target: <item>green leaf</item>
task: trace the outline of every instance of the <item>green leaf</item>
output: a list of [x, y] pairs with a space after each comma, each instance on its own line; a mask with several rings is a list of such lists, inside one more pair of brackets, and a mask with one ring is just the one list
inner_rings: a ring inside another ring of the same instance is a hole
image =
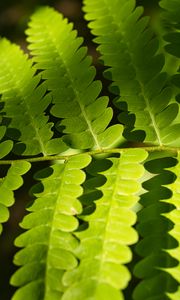
[[[50, 8], [46, 7], [38, 10], [32, 17], [27, 31], [30, 51], [34, 57], [33, 59], [36, 63], [35, 67], [41, 70], [45, 70], [41, 73], [42, 78], [46, 79], [48, 90], [52, 91], [53, 101], [53, 106], [51, 110], [52, 115], [58, 118], [62, 118], [59, 128], [63, 128], [64, 140], [70, 147], [78, 149], [99, 149], [109, 147], [115, 144], [120, 144], [124, 140], [122, 137], [122, 125], [116, 125], [116, 130], [112, 127], [106, 129], [112, 119], [113, 113], [111, 107], [107, 108], [108, 102], [107, 96], [98, 98], [101, 91], [101, 83], [98, 81], [93, 81], [96, 73], [94, 67], [91, 66], [91, 58], [86, 55], [87, 49], [84, 47], [80, 47], [83, 41], [72, 28], [72, 24], [68, 24], [66, 19], [63, 19], [62, 15]], [[107, 141], [101, 136], [109, 134]]]
[[7, 140], [1, 143], [0, 144], [0, 159], [4, 157], [12, 150], [13, 146], [13, 142], [9, 140]]
[[83, 192], [81, 185], [85, 179], [85, 174], [81, 169], [86, 167], [90, 163], [91, 159], [87, 154], [81, 154], [70, 158], [63, 164], [56, 164], [39, 172], [36, 176], [41, 182], [42, 186], [41, 191], [35, 193], [36, 198], [32, 206], [28, 209], [31, 213], [26, 216], [21, 223], [21, 227], [29, 230], [19, 236], [15, 243], [17, 247], [25, 247], [17, 253], [15, 257], [15, 264], [22, 266], [11, 278], [11, 283], [16, 286], [20, 287], [13, 297], [13, 300], [22, 299], [29, 293], [34, 300], [60, 299], [61, 295], [65, 288], [62, 282], [62, 277], [65, 270], [70, 270], [76, 267], [77, 261], [73, 253], [78, 244], [78, 240], [73, 236], [72, 232], [78, 228], [78, 221], [75, 216], [81, 213], [82, 208], [78, 198]]
[[32, 60], [28, 60], [27, 57], [17, 45], [11, 43], [5, 39], [0, 39], [0, 91], [3, 95], [1, 99], [4, 104], [3, 112], [5, 113], [4, 119], [10, 119], [10, 124], [7, 132], [10, 137], [20, 142], [15, 147], [15, 153], [27, 155], [35, 155], [41, 153], [44, 155], [58, 153], [67, 149], [67, 147], [60, 141], [59, 147], [55, 147], [55, 149], [49, 147], [49, 141], [52, 137], [53, 133], [51, 129], [53, 125], [52, 123], [48, 123], [48, 118], [45, 114], [45, 111], [51, 102], [51, 95], [47, 93], [47, 88], [45, 83], [39, 84], [41, 78], [39, 75], [35, 75], [36, 70], [32, 65]]
[[[180, 180], [179, 176], [180, 172], [180, 153], [178, 153], [177, 160], [178, 161], [175, 167], [173, 167], [170, 169], [176, 176], [176, 178], [172, 184], [168, 185], [166, 187], [172, 191], [172, 196], [169, 200], [170, 204], [174, 205], [174, 210], [171, 211], [165, 214], [165, 217], [169, 219], [174, 225], [172, 229], [169, 232], [172, 237], [177, 241], [177, 246], [173, 249], [168, 250], [168, 253], [179, 262], [178, 263], [174, 268], [169, 268], [168, 267], [167, 272], [171, 275], [177, 280], [178, 284], [180, 284], [180, 259], [179, 255], [180, 251], [180, 203], [179, 199], [180, 189], [179, 190]], [[174, 299], [172, 298], [170, 297], [170, 299]]]
[[[171, 89], [167, 87], [168, 79], [166, 74], [162, 72], [164, 64], [164, 58], [162, 54], [158, 54], [159, 47], [158, 41], [149, 25], [148, 17], [142, 17], [143, 11], [143, 7], [136, 7], [134, 0], [111, 0], [113, 1], [103, 0], [98, 1], [92, 0], [84, 0], [84, 8], [86, 20], [90, 21], [89, 26], [92, 32], [96, 37], [95, 42], [99, 44], [98, 49], [101, 55], [101, 60], [109, 69], [105, 72], [105, 76], [113, 82], [110, 89], [116, 94], [115, 105], [124, 113], [119, 115], [119, 119], [126, 127], [124, 134], [128, 140], [141, 141], [144, 137], [144, 142], [159, 145], [164, 145], [179, 146], [179, 128], [173, 128], [173, 138], [163, 132], [165, 122], [168, 127], [174, 123], [179, 125], [179, 118], [176, 120], [177, 113], [179, 116], [179, 105], [175, 104], [172, 95]], [[145, 134], [145, 138], [142, 132], [143, 130]], [[127, 117], [130, 114], [132, 118]], [[163, 107], [160, 106], [164, 102]]]
[[[38, 182], [30, 189], [33, 200], [28, 206], [26, 215], [20, 224], [24, 231], [15, 239], [15, 246], [22, 248], [15, 254], [14, 261], [18, 267], [11, 279], [11, 283], [17, 288], [12, 300], [142, 300], [179, 300], [180, 296], [180, 203], [179, 198], [180, 188], [180, 125], [179, 102], [180, 75], [178, 70], [179, 52], [180, 9], [179, 0], [161, 0], [163, 20], [167, 33], [164, 38], [166, 44], [163, 50], [142, 7], [138, 7], [135, 0], [84, 0], [85, 16], [94, 35], [102, 61], [107, 68], [104, 74], [107, 79], [112, 81], [110, 88], [115, 97], [114, 104], [120, 112], [119, 120], [122, 125], [115, 124], [112, 107], [108, 107], [109, 99], [103, 95], [102, 83], [96, 80], [96, 72], [87, 53], [83, 40], [61, 14], [48, 7], [40, 8], [33, 14], [27, 30], [30, 54], [30, 58], [17, 46], [4, 39], [0, 39], [0, 159], [2, 177], [0, 181], [0, 234], [2, 230], [2, 224], [9, 219], [9, 207], [14, 204], [14, 191], [23, 185], [23, 176], [30, 168], [32, 161], [37, 171], [33, 179]], [[168, 68], [167, 57], [175, 61], [174, 65]], [[26, 161], [20, 154], [31, 156]], [[46, 169], [41, 169], [40, 163], [47, 165]], [[164, 70], [172, 74], [177, 71], [175, 75], [169, 76]], [[2, 159], [8, 155], [7, 160]]]
[[171, 300], [178, 300], [180, 296], [180, 286], [177, 291], [178, 292], [173, 293], [169, 293], [168, 295]]
[[179, 1], [177, 0], [170, 0], [172, 1], [165, 0], [161, 0], [160, 2], [160, 6], [164, 9], [163, 13], [165, 21], [171, 23], [174, 27], [178, 27], [180, 22], [180, 14]]
[[[177, 101], [179, 102], [178, 98], [180, 93], [180, 76], [179, 72], [180, 60], [180, 35], [179, 31], [180, 25], [180, 10], [179, 1], [175, 0], [169, 1], [165, 0], [161, 0], [159, 5], [163, 8], [162, 11], [162, 22], [165, 23], [167, 28], [166, 33], [163, 37], [165, 41], [165, 49], [168, 54], [169, 52], [169, 55], [171, 59], [171, 65], [173, 65], [173, 61], [175, 62], [174, 64], [176, 69], [174, 70], [172, 77], [172, 82], [175, 86], [176, 88], [175, 93]], [[175, 72], [176, 73], [177, 72], [178, 73], [174, 75]]]
[[[13, 147], [13, 141], [9, 140], [5, 140], [5, 141], [0, 142], [0, 159], [1, 159], [10, 153]], [[4, 137], [6, 132], [6, 127], [4, 126], [0, 126], [0, 139], [1, 141]]]
[[[13, 191], [18, 189], [19, 187], [23, 185], [23, 181], [22, 176], [23, 175], [28, 172], [31, 166], [29, 162], [23, 161], [19, 162], [14, 162], [9, 168], [5, 177], [0, 179], [0, 221], [1, 223], [6, 222], [9, 218], [9, 212], [7, 208], [13, 205], [15, 200], [14, 197]], [[2, 227], [0, 223], [0, 232], [2, 232]]]
[[[124, 299], [122, 295], [119, 291], [126, 288], [131, 277], [130, 273], [125, 265], [132, 260], [132, 254], [128, 246], [137, 242], [138, 238], [136, 231], [132, 227], [136, 220], [136, 216], [132, 209], [139, 199], [137, 195], [141, 190], [141, 185], [138, 181], [142, 176], [144, 172], [144, 167], [139, 163], [146, 159], [147, 153], [143, 149], [129, 150], [123, 152], [119, 158], [108, 158], [112, 166], [105, 171], [99, 173], [105, 177], [106, 181], [98, 190], [102, 192], [101, 198], [96, 201], [96, 210], [91, 214], [82, 216], [84, 221], [88, 222], [88, 229], [75, 233], [80, 240], [80, 244], [75, 253], [80, 261], [79, 266], [73, 270], [66, 272], [63, 278], [63, 284], [69, 286], [62, 298], [63, 300], [78, 299], [102, 299], [102, 294], [105, 299], [109, 300], [110, 293], [116, 299]], [[94, 182], [96, 184], [99, 174]], [[91, 191], [93, 188], [93, 181], [92, 184]], [[92, 204], [93, 198], [90, 199]]]
[[179, 175], [179, 164], [171, 158], [167, 157], [148, 161], [145, 166], [148, 171], [155, 175], [142, 184], [146, 191], [147, 192], [143, 194], [140, 201], [142, 208], [138, 214], [138, 221], [137, 230], [142, 238], [136, 246], [136, 252], [142, 259], [137, 262], [134, 268], [134, 275], [142, 280], [137, 285], [133, 293], [133, 300], [154, 299], [170, 299], [168, 294], [176, 291], [180, 283], [179, 268], [179, 229], [178, 218], [180, 217], [178, 204], [179, 202], [176, 192], [179, 180], [175, 178], [175, 174]]

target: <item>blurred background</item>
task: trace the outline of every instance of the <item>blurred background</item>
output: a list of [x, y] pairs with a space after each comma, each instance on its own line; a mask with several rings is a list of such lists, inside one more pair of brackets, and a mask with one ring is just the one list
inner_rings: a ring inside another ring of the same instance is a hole
[[[88, 47], [88, 52], [93, 58], [93, 62], [97, 69], [97, 78], [102, 80], [104, 84], [104, 93], [107, 93], [107, 85], [106, 81], [102, 76], [103, 67], [98, 62], [98, 54], [96, 51], [96, 47], [92, 41], [92, 37], [83, 18], [83, 14], [81, 9], [82, 5], [82, 0], [4, 0], [6, 1], [0, 0], [0, 36], [5, 37], [18, 44], [26, 51], [27, 51], [26, 37], [24, 33], [30, 16], [39, 5], [48, 5], [53, 7], [63, 13], [68, 19], [74, 23], [74, 27], [78, 30], [80, 36], [84, 36], [85, 43]], [[13, 242], [16, 236], [19, 234], [21, 230], [18, 226], [19, 223], [22, 219], [25, 212], [25, 208], [28, 204], [30, 200], [27, 192], [33, 184], [32, 177], [39, 165], [38, 164], [31, 169], [31, 171], [24, 177], [25, 185], [15, 193], [16, 199], [16, 203], [10, 209], [11, 218], [4, 226], [4, 231], [0, 238], [0, 300], [10, 300], [15, 288], [9, 286], [9, 279], [15, 268], [12, 262], [14, 254], [17, 249], [13, 246]], [[158, 0], [139, 0], [136, 4], [144, 6], [146, 15], [151, 15], [154, 21], [158, 12]], [[0, 174], [2, 177], [6, 170], [0, 170]], [[43, 167], [41, 162], [41, 167]]]

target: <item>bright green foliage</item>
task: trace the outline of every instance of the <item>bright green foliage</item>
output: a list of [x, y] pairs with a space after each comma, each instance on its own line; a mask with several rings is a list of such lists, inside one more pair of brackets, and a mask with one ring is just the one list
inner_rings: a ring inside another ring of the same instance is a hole
[[[0, 143], [0, 159], [1, 159], [7, 155], [8, 155], [11, 150], [12, 150], [13, 146], [13, 142], [10, 140], [6, 140], [1, 142]], [[0, 126], [0, 141], [2, 140], [6, 132], [6, 127], [4, 126]]]
[[[180, 7], [179, 2], [178, 0], [174, 0], [170, 1], [163, 0], [159, 2], [161, 6], [164, 10], [162, 15], [163, 19], [164, 22], [167, 23], [167, 27], [169, 28], [168, 32], [164, 37], [165, 41], [167, 42], [165, 46], [166, 51], [176, 58], [180, 58]], [[173, 80], [172, 81], [178, 89], [178, 93], [179, 93], [180, 85], [180, 75], [178, 74], [177, 74], [173, 76]], [[175, 70], [179, 73], [180, 62], [178, 60], [177, 70]], [[180, 96], [178, 94], [177, 99], [179, 103], [179, 98]]]
[[180, 25], [180, 8], [179, 1], [177, 0], [173, 0], [169, 1], [165, 0], [161, 0], [160, 3], [161, 6], [164, 10], [163, 15], [165, 22], [167, 22], [170, 28], [170, 33], [165, 36], [165, 40], [170, 43], [165, 47], [168, 52], [175, 56], [180, 57], [180, 31], [179, 33]]
[[137, 229], [142, 238], [136, 247], [136, 253], [143, 258], [135, 265], [134, 272], [135, 276], [143, 280], [135, 288], [133, 300], [152, 299], [167, 299], [166, 294], [173, 291], [174, 292], [177, 288], [177, 282], [165, 272], [171, 267], [175, 272], [177, 264], [177, 261], [174, 256], [171, 256], [171, 251], [174, 251], [174, 248], [178, 247], [178, 240], [168, 233], [173, 229], [173, 221], [169, 214], [176, 214], [173, 203], [169, 198], [171, 197], [171, 193], [167, 184], [171, 184], [174, 180], [174, 174], [169, 171], [170, 169], [165, 170], [163, 169], [176, 164], [175, 160], [166, 156], [165, 158], [152, 160], [145, 164], [146, 169], [153, 174], [157, 174], [142, 184], [147, 192], [142, 195], [140, 202], [144, 208], [138, 214], [138, 219], [139, 223]]
[[4, 38], [0, 42], [0, 91], [3, 95], [1, 100], [4, 104], [3, 112], [5, 112], [7, 120], [10, 119], [9, 132], [9, 136], [14, 139], [21, 142], [16, 144], [16, 152], [26, 155], [35, 155], [41, 153], [44, 155], [59, 153], [67, 148], [60, 139], [50, 141], [53, 134], [51, 130], [53, 124], [48, 122], [48, 118], [44, 112], [52, 100], [49, 94], [45, 95], [47, 89], [44, 83], [38, 86], [40, 79], [40, 75], [34, 76], [36, 69], [32, 67], [32, 60], [29, 60], [28, 58], [17, 45], [12, 44]]
[[84, 299], [88, 300], [93, 299], [111, 299], [116, 300], [124, 299], [122, 295], [118, 292], [127, 286], [131, 276], [129, 270], [124, 265], [132, 260], [132, 254], [128, 246], [137, 242], [138, 238], [136, 231], [131, 227], [136, 221], [136, 214], [132, 211], [132, 207], [137, 203], [138, 199], [137, 193], [141, 190], [141, 185], [138, 181], [142, 176], [144, 172], [143, 166], [138, 164], [147, 158], [147, 154], [144, 150], [138, 149], [135, 151], [130, 150], [124, 153], [118, 158], [110, 158], [112, 166], [105, 171], [100, 173], [106, 178], [106, 182], [99, 189], [102, 193], [102, 198], [96, 201], [96, 210], [90, 215], [83, 218], [88, 222], [89, 226], [87, 230], [75, 234], [80, 240], [80, 245], [76, 251], [78, 258], [81, 262], [75, 271], [69, 271], [65, 274], [63, 282], [70, 287], [65, 293], [62, 299], [66, 300], [75, 299], [73, 300]]
[[[180, 140], [176, 140], [179, 136], [180, 125], [175, 120], [179, 110], [179, 106], [171, 99], [172, 95], [171, 87], [166, 86], [167, 79], [167, 75], [161, 72], [164, 65], [164, 58], [162, 54], [157, 54], [158, 50], [158, 42], [157, 38], [153, 36], [153, 32], [148, 25], [148, 17], [141, 18], [143, 11], [142, 7], [135, 8], [135, 0], [102, 0], [98, 1], [92, 0], [84, 0], [85, 5], [84, 9], [86, 13], [85, 18], [91, 21], [89, 25], [94, 35], [98, 36], [94, 41], [101, 45], [98, 48], [101, 54], [101, 58], [106, 66], [108, 66], [107, 77], [114, 81], [110, 89], [118, 96], [115, 102], [118, 108], [123, 111], [119, 117], [120, 122], [124, 123], [127, 129], [126, 135], [128, 139], [139, 140], [143, 140], [146, 142], [161, 145], [180, 145]], [[129, 130], [134, 129], [144, 131], [141, 133], [129, 134]]]
[[[169, 201], [173, 206], [174, 204], [175, 209], [165, 214], [165, 217], [169, 219], [174, 225], [172, 229], [169, 232], [172, 237], [177, 241], [177, 248], [168, 250], [168, 252], [172, 257], [176, 259], [178, 263], [177, 264], [175, 268], [168, 268], [167, 270], [169, 274], [171, 274], [180, 284], [180, 264], [179, 260], [180, 254], [180, 178], [178, 177], [180, 170], [180, 162], [179, 164], [180, 158], [180, 153], [178, 153], [177, 160], [178, 158], [178, 162], [174, 168], [173, 166], [170, 170], [177, 176], [175, 180], [172, 184], [166, 187], [172, 191], [172, 196], [170, 200]], [[171, 294], [169, 295], [170, 299], [177, 300], [179, 299], [180, 295], [180, 287], [178, 291], [175, 295]]]
[[9, 214], [8, 207], [12, 206], [13, 205], [15, 200], [14, 197], [13, 191], [16, 190], [23, 185], [23, 182], [22, 175], [28, 172], [31, 166], [29, 162], [24, 161], [22, 162], [16, 162], [12, 164], [8, 170], [6, 175], [5, 177], [0, 179], [0, 196], [1, 194], [0, 201], [0, 234], [2, 231], [2, 227], [1, 223], [6, 222], [9, 218]]
[[86, 167], [90, 163], [91, 159], [88, 155], [83, 154], [76, 157], [72, 157], [65, 164], [56, 164], [51, 167], [41, 171], [34, 177], [42, 182], [42, 187], [35, 186], [34, 193], [37, 198], [32, 206], [28, 210], [32, 212], [23, 219], [21, 226], [29, 230], [17, 238], [15, 243], [18, 247], [26, 247], [15, 255], [15, 264], [24, 266], [13, 275], [11, 282], [13, 285], [22, 286], [13, 297], [14, 300], [27, 299], [32, 299], [33, 294], [33, 300], [41, 300], [60, 299], [64, 288], [61, 281], [64, 270], [70, 270], [76, 267], [77, 261], [73, 254], [74, 248], [77, 247], [78, 241], [71, 233], [78, 228], [78, 220], [74, 217], [82, 211], [81, 205], [77, 198], [84, 192], [80, 186], [85, 179], [85, 173], [79, 169]]
[[[0, 203], [0, 212], [1, 210], [0, 219], [0, 234], [2, 231], [2, 227], [1, 223], [7, 221], [9, 217], [9, 213], [7, 207], [12, 205], [14, 202], [14, 200], [13, 195], [10, 195], [11, 193], [11, 189], [7, 188], [7, 186], [5, 182], [7, 182], [7, 178], [8, 176], [4, 177], [6, 178], [1, 178], [0, 181], [0, 190], [1, 194]], [[0, 143], [0, 159], [2, 159], [4, 157], [12, 150], [13, 146], [13, 142], [9, 140], [6, 140]], [[0, 140], [2, 140], [4, 136], [6, 131], [6, 127], [4, 126], [0, 126]], [[9, 198], [13, 199], [7, 203], [5, 198], [7, 194], [8, 195], [9, 195]], [[4, 185], [6, 186], [4, 189]]]
[[[102, 61], [107, 68], [106, 76], [113, 81], [110, 89], [116, 96], [114, 103], [120, 112], [119, 121], [126, 126], [116, 123], [112, 108], [108, 107], [108, 97], [102, 96], [102, 84], [95, 79], [96, 72], [81, 38], [77, 37], [77, 33], [63, 16], [50, 7], [39, 8], [33, 15], [27, 30], [30, 53], [30, 58], [18, 47], [4, 38], [0, 39], [0, 92], [1, 96], [0, 111], [1, 115], [0, 132], [0, 164], [3, 175], [0, 184], [0, 232], [2, 232], [2, 225], [9, 217], [8, 207], [14, 203], [14, 191], [24, 184], [22, 175], [28, 172], [32, 163], [39, 162], [39, 170], [33, 178], [37, 182], [30, 191], [34, 201], [27, 208], [28, 213], [24, 218], [20, 226], [25, 230], [15, 239], [15, 245], [21, 248], [15, 256], [14, 262], [19, 268], [11, 278], [11, 284], [17, 288], [12, 300], [180, 300], [180, 148], [179, 77], [178, 71], [171, 76], [163, 73], [166, 50], [162, 55], [158, 42], [147, 17], [143, 17], [143, 8], [137, 6], [134, 0], [84, 0], [85, 16], [99, 46]], [[179, 60], [179, 9], [178, 0], [162, 0], [163, 16], [169, 27], [169, 32], [165, 39], [169, 43], [165, 46], [169, 56], [176, 56], [176, 64]], [[46, 168], [40, 166], [40, 161], [50, 161]], [[133, 145], [132, 140], [146, 142]], [[11, 164], [4, 171], [2, 166]], [[22, 154], [30, 157], [23, 158]]]
[[93, 80], [95, 76], [95, 70], [91, 63], [91, 58], [86, 55], [87, 49], [84, 47], [80, 47], [83, 41], [81, 38], [77, 38], [77, 32], [72, 29], [72, 24], [67, 24], [67, 20], [61, 15], [50, 8], [44, 8], [39, 10], [33, 15], [27, 31], [28, 37], [30, 44], [29, 48], [34, 56], [34, 61], [37, 62], [36, 67], [43, 70], [42, 77], [47, 80], [48, 89], [52, 92], [54, 105], [51, 110], [52, 115], [63, 119], [58, 126], [59, 128], [66, 127], [63, 131], [66, 135], [64, 139], [71, 147], [79, 149], [89, 149], [87, 148], [99, 149], [117, 145], [122, 139], [122, 125], [115, 125], [107, 129], [106, 128], [111, 120], [113, 115], [112, 108], [107, 108], [108, 102], [108, 97], [97, 98], [101, 90], [101, 83]]

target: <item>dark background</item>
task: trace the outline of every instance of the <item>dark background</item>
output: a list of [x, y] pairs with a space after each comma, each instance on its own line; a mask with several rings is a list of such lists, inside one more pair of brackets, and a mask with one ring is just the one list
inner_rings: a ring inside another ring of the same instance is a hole
[[[103, 68], [98, 62], [98, 53], [96, 52], [96, 48], [92, 41], [92, 37], [86, 25], [86, 21], [83, 20], [83, 14], [81, 10], [82, 1], [78, 0], [29, 0], [0, 0], [0, 37], [6, 37], [12, 41], [19, 44], [27, 52], [27, 46], [25, 38], [24, 31], [26, 29], [29, 16], [33, 13], [37, 6], [44, 5], [50, 5], [63, 13], [68, 19], [74, 23], [74, 27], [78, 30], [79, 34], [84, 37], [85, 43], [88, 47], [89, 54], [93, 56], [93, 62], [97, 69], [97, 78], [102, 80], [105, 86], [104, 93], [107, 93], [107, 84], [105, 79], [103, 79], [102, 74]], [[17, 249], [12, 245], [15, 238], [21, 231], [18, 224], [22, 219], [25, 212], [25, 208], [30, 200], [27, 192], [34, 182], [31, 180], [33, 174], [39, 166], [38, 164], [32, 168], [29, 174], [24, 177], [25, 184], [19, 191], [15, 192], [16, 202], [10, 209], [11, 216], [9, 221], [4, 226], [4, 231], [0, 238], [0, 300], [9, 300], [14, 292], [14, 288], [9, 286], [9, 279], [15, 268], [12, 263], [14, 253]], [[151, 15], [154, 19], [158, 10], [158, 0], [140, 0], [136, 3], [144, 6], [146, 15]], [[5, 170], [0, 170], [0, 174], [2, 177]], [[42, 169], [42, 162], [41, 167]]]

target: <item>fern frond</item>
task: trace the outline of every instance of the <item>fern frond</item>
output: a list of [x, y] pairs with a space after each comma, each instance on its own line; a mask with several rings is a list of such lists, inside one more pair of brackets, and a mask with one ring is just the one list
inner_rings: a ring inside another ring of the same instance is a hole
[[36, 63], [36, 68], [43, 70], [42, 77], [46, 80], [48, 88], [52, 92], [53, 98], [53, 105], [51, 112], [53, 116], [64, 119], [60, 122], [59, 127], [64, 129], [65, 136], [64, 139], [71, 147], [79, 149], [91, 149], [89, 148], [99, 149], [113, 146], [118, 144], [123, 140], [122, 136], [123, 126], [118, 124], [106, 129], [112, 118], [113, 113], [111, 107], [107, 108], [108, 102], [108, 97], [103, 97], [97, 98], [101, 90], [101, 83], [98, 81], [93, 81], [95, 76], [95, 68], [91, 66], [91, 58], [86, 55], [87, 49], [84, 47], [80, 47], [83, 41], [82, 38], [77, 37], [76, 31], [72, 30], [72, 24], [68, 24], [66, 19], [63, 19], [62, 15], [50, 8], [46, 7], [38, 10], [32, 17], [27, 31], [28, 39], [30, 43], [29, 47]]
[[0, 159], [1, 159], [7, 155], [9, 154], [13, 147], [13, 141], [9, 140], [7, 140], [1, 141], [3, 139], [5, 135], [6, 131], [6, 127], [2, 125], [1, 127], [0, 125], [0, 140], [1, 142], [0, 143]]
[[153, 160], [149, 161], [145, 166], [148, 171], [156, 175], [144, 183], [143, 187], [148, 191], [142, 195], [140, 202], [144, 208], [138, 213], [138, 219], [139, 223], [137, 229], [142, 238], [136, 247], [136, 252], [142, 259], [136, 265], [134, 269], [134, 275], [142, 280], [136, 287], [133, 294], [133, 300], [155, 299], [164, 300], [174, 299], [169, 296], [170, 293], [174, 294], [177, 290], [180, 281], [179, 270], [179, 222], [178, 218], [180, 217], [177, 196], [175, 187], [178, 187], [179, 178], [175, 180], [175, 174], [178, 174], [179, 164], [174, 167], [176, 163], [175, 159], [166, 157], [167, 158]]
[[[8, 179], [10, 175], [8, 175], [12, 172], [12, 168], [11, 171], [9, 169], [7, 176], [4, 176], [6, 177], [0, 179], [0, 196], [1, 194], [0, 201], [0, 235], [2, 231], [2, 227], [1, 223], [6, 222], [9, 218], [9, 212], [7, 208], [7, 207], [12, 205], [14, 202], [13, 194], [12, 190], [12, 184], [10, 188], [7, 183], [9, 179]], [[0, 159], [1, 159], [7, 155], [9, 154], [13, 147], [13, 142], [9, 140], [5, 140], [5, 141], [0, 142]], [[2, 140], [4, 136], [6, 131], [6, 127], [4, 126], [0, 126], [0, 141]]]
[[[23, 181], [22, 176], [23, 175], [28, 172], [31, 166], [29, 162], [23, 161], [22, 162], [18, 162], [12, 163], [12, 164], [8, 170], [6, 175], [5, 177], [0, 179], [0, 234], [2, 231], [2, 227], [1, 223], [2, 223], [6, 222], [9, 218], [9, 214], [8, 207], [12, 206], [13, 205], [15, 201], [13, 191], [16, 190], [23, 185]], [[2, 145], [3, 144], [0, 144], [0, 149]], [[12, 148], [12, 144], [8, 144], [11, 145]]]
[[[164, 35], [164, 40], [166, 41], [165, 50], [169, 53], [171, 57], [176, 59], [176, 66], [177, 64], [176, 72], [179, 74], [174, 75], [172, 81], [174, 84], [178, 89], [177, 93], [180, 93], [180, 76], [179, 72], [180, 60], [180, 14], [180, 8], [179, 1], [175, 0], [170, 1], [162, 0], [161, 0], [159, 5], [163, 8], [162, 17], [163, 21], [167, 23], [169, 28], [168, 33]], [[177, 97], [178, 103], [179, 101], [179, 94]]]
[[[128, 246], [138, 241], [137, 233], [132, 227], [136, 220], [136, 215], [133, 211], [133, 207], [138, 201], [138, 194], [141, 189], [141, 185], [139, 181], [144, 172], [144, 168], [140, 163], [147, 157], [147, 153], [141, 149], [129, 150], [121, 154], [120, 158], [108, 158], [112, 165], [109, 169], [100, 173], [105, 177], [106, 183], [97, 189], [102, 192], [101, 198], [96, 201], [96, 208], [94, 213], [83, 217], [88, 223], [88, 229], [83, 231], [77, 232], [76, 235], [80, 241], [80, 245], [76, 250], [76, 254], [80, 262], [79, 266], [72, 271], [66, 273], [63, 279], [63, 283], [69, 287], [61, 299], [65, 300], [94, 299], [99, 299], [107, 300], [111, 299], [116, 300], [124, 299], [122, 292], [118, 292], [127, 286], [131, 276], [128, 268], [123, 265], [130, 262], [132, 258], [132, 254]], [[93, 200], [92, 193], [91, 195], [91, 203]], [[97, 176], [95, 182], [99, 181]]]
[[[119, 120], [126, 125], [127, 130], [124, 134], [128, 139], [143, 140], [148, 143], [163, 145], [169, 145], [180, 146], [179, 134], [180, 124], [174, 121], [179, 111], [179, 105], [172, 101], [172, 93], [171, 88], [167, 86], [167, 75], [161, 72], [164, 65], [164, 58], [162, 54], [157, 54], [159, 49], [158, 40], [149, 26], [147, 17], [142, 17], [143, 7], [135, 7], [135, 0], [102, 0], [98, 1], [92, 0], [84, 0], [85, 18], [90, 22], [89, 26], [96, 37], [95, 42], [101, 45], [98, 47], [103, 63], [110, 68], [106, 72], [106, 76], [114, 81], [111, 87], [111, 91], [118, 95], [115, 103], [118, 108], [124, 112], [120, 114]], [[138, 134], [129, 133], [131, 129], [138, 130]], [[139, 130], [144, 132], [144, 134], [140, 134]]]
[[168, 43], [169, 41], [168, 45], [165, 46], [166, 50], [171, 54], [179, 58], [180, 58], [180, 31], [179, 33], [180, 25], [180, 8], [179, 1], [177, 0], [168, 1], [166, 0], [161, 0], [160, 3], [160, 5], [164, 10], [162, 14], [163, 14], [163, 18], [168, 24], [170, 28], [170, 32], [164, 36], [165, 39]]
[[91, 159], [88, 155], [84, 154], [71, 158], [63, 164], [56, 164], [39, 172], [36, 176], [36, 179], [40, 179], [42, 186], [37, 185], [34, 189], [34, 193], [37, 198], [28, 210], [32, 212], [24, 218], [21, 225], [24, 229], [30, 229], [17, 238], [15, 244], [20, 247], [25, 247], [16, 254], [15, 259], [15, 264], [23, 266], [13, 275], [11, 282], [12, 284], [21, 288], [14, 295], [13, 300], [27, 299], [40, 300], [60, 299], [64, 289], [62, 282], [62, 276], [65, 270], [70, 270], [77, 266], [77, 261], [72, 253], [77, 246], [78, 241], [71, 233], [78, 228], [78, 222], [75, 216], [81, 212], [82, 208], [80, 203], [77, 198], [81, 195], [83, 191], [81, 185], [85, 179], [85, 174], [81, 169], [85, 167], [90, 163]]
[[35, 76], [36, 69], [32, 67], [32, 63], [17, 45], [11, 44], [7, 39], [0, 39], [0, 93], [3, 94], [1, 99], [4, 103], [4, 107], [3, 111], [6, 119], [10, 120], [10, 124], [8, 130], [9, 136], [21, 142], [16, 145], [16, 152], [26, 155], [35, 155], [41, 153], [45, 155], [58, 153], [63, 151], [67, 148], [64, 144], [61, 139], [57, 139], [51, 140], [53, 133], [51, 130], [53, 124], [48, 122], [48, 118], [45, 114], [45, 110], [46, 110], [51, 101], [51, 96], [45, 93], [47, 92], [46, 84], [40, 84], [41, 77], [39, 75]]
[[[170, 185], [167, 185], [167, 188], [172, 191], [172, 196], [170, 200], [169, 201], [173, 206], [174, 204], [174, 210], [166, 214], [165, 213], [165, 217], [169, 219], [174, 225], [172, 229], [168, 233], [176, 240], [178, 244], [176, 248], [168, 250], [168, 253], [174, 258], [178, 261], [178, 263], [176, 267], [172, 268], [168, 268], [166, 271], [171, 275], [177, 280], [179, 287], [180, 285], [180, 153], [178, 153], [177, 160], [178, 161], [176, 166], [170, 169], [176, 176], [176, 180]], [[172, 294], [168, 294], [169, 298], [174, 300], [178, 300], [180, 296], [180, 288], [174, 295]]]

